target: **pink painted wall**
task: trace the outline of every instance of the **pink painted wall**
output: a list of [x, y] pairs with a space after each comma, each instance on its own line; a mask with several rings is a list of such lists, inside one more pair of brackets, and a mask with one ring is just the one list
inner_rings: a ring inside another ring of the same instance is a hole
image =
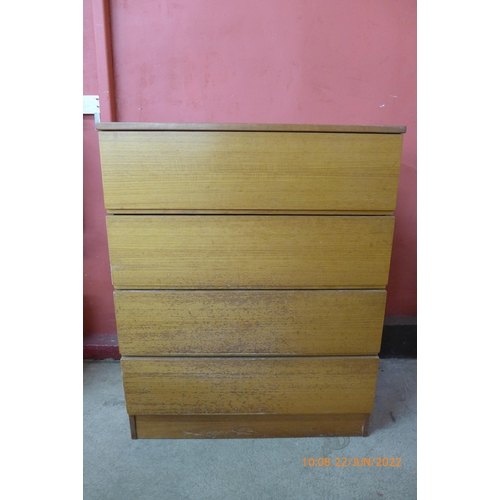
[[[94, 335], [116, 334], [116, 327], [112, 297], [113, 289], [111, 281], [105, 222], [105, 214], [100, 166], [98, 139], [93, 115], [84, 115], [83, 120], [83, 196], [84, 200], [83, 215], [83, 326], [84, 337]], [[83, 58], [84, 66], [83, 95], [98, 95], [99, 91], [92, 4], [91, 0], [85, 0], [83, 7]]]
[[[416, 0], [159, 0], [147, 2], [135, 2], [131, 0], [110, 0], [117, 115], [118, 121], [292, 123], [406, 125], [401, 170], [401, 176], [386, 314], [392, 316], [416, 316]], [[111, 299], [100, 303], [92, 302], [92, 310], [102, 331], [113, 327]], [[100, 268], [101, 280], [86, 288], [92, 297], [111, 296], [109, 266]], [[93, 180], [85, 197], [85, 205], [92, 204], [92, 216], [103, 219], [101, 190]], [[96, 221], [93, 245], [99, 245], [99, 265], [106, 239], [102, 221]], [[93, 71], [89, 61], [84, 71]]]

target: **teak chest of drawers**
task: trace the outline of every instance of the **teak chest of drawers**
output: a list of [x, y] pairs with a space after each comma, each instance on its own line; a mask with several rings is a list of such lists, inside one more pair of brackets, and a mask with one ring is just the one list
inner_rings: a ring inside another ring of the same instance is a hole
[[126, 404], [133, 438], [271, 437], [365, 435], [374, 398], [393, 234], [393, 227], [404, 127], [264, 125], [226, 125], [135, 123], [98, 123], [110, 260]]

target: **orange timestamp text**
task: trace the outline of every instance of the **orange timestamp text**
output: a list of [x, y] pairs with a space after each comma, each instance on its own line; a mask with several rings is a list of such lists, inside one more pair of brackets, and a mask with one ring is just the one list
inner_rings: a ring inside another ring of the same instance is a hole
[[345, 457], [335, 457], [337, 458], [323, 457], [316, 458], [310, 457], [303, 457], [303, 463], [304, 467], [331, 467], [329, 466], [341, 467], [401, 467], [401, 457], [353, 457], [349, 458]]

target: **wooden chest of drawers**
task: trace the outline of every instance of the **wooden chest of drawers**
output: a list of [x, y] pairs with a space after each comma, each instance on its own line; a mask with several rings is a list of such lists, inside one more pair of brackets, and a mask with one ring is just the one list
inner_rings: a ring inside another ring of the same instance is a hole
[[133, 438], [271, 437], [365, 435], [374, 399], [392, 241], [401, 152], [404, 127], [99, 123], [98, 127], [112, 277], [125, 396]]

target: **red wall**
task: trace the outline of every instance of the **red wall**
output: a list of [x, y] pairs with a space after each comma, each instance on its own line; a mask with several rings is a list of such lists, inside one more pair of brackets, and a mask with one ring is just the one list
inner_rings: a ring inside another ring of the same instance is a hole
[[[100, 335], [116, 334], [116, 326], [114, 314], [112, 293], [113, 289], [111, 281], [105, 222], [106, 213], [104, 207], [99, 155], [98, 139], [93, 115], [85, 115], [83, 121], [83, 197], [84, 201], [83, 216], [83, 318], [84, 341], [88, 342], [90, 337], [94, 343], [100, 340]], [[91, 0], [84, 0], [83, 19], [84, 23], [83, 56], [84, 68], [83, 95], [98, 95], [99, 91], [93, 12]]]
[[[117, 116], [118, 121], [293, 123], [407, 125], [404, 141], [393, 253], [388, 290], [387, 316], [416, 316], [416, 1], [326, 0], [188, 0], [137, 2], [122, 0], [110, 0], [111, 24]], [[100, 188], [93, 180], [85, 195], [85, 206], [96, 216], [92, 246], [99, 249], [99, 260], [90, 253], [95, 264], [92, 284], [88, 283], [90, 327], [101, 334], [113, 331], [109, 268], [101, 268], [105, 239]], [[84, 71], [88, 79], [94, 68], [88, 57]], [[86, 10], [91, 0], [84, 0]], [[90, 20], [85, 16], [86, 27]]]

